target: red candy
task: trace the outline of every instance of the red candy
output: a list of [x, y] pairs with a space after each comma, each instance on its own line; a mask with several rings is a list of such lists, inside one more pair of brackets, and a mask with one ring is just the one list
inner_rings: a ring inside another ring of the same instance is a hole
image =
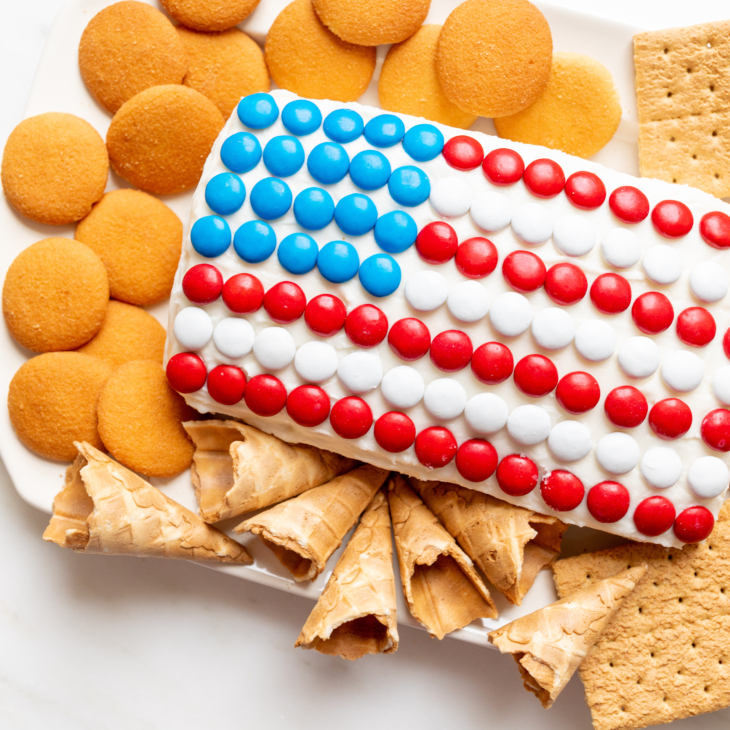
[[345, 323], [347, 312], [344, 304], [339, 298], [330, 294], [322, 294], [315, 297], [307, 303], [304, 314], [305, 322], [311, 331], [323, 337], [328, 337], [332, 336], [341, 330]]
[[604, 408], [607, 416], [614, 425], [624, 428], [633, 428], [641, 424], [647, 416], [648, 406], [645, 396], [636, 388], [632, 386], [620, 386], [611, 390], [604, 401]]
[[512, 354], [508, 347], [499, 342], [489, 342], [480, 346], [474, 351], [471, 361], [471, 368], [476, 378], [482, 383], [493, 385], [503, 382], [512, 374], [514, 367], [514, 362]]
[[562, 512], [570, 511], [578, 507], [582, 501], [585, 494], [585, 487], [579, 478], [567, 470], [554, 470], [546, 475], [542, 480], [540, 489], [542, 498], [551, 509]]
[[226, 405], [233, 405], [241, 401], [244, 395], [246, 384], [246, 377], [242, 370], [236, 366], [226, 365], [219, 365], [209, 372], [207, 383], [208, 391], [211, 397], [217, 402]]
[[456, 267], [464, 276], [474, 279], [483, 278], [492, 273], [496, 267], [498, 260], [498, 251], [492, 242], [485, 238], [475, 237], [465, 241], [458, 246], [455, 258]]
[[723, 337], [723, 349], [726, 357], [730, 359], [730, 327]]
[[613, 273], [606, 273], [597, 277], [590, 288], [590, 297], [595, 307], [603, 314], [616, 314], [625, 311], [630, 305], [632, 296], [630, 284], [624, 277]]
[[496, 477], [501, 490], [511, 496], [524, 496], [532, 491], [537, 486], [539, 474], [537, 466], [531, 459], [522, 455], [514, 454], [504, 457], [497, 468]]
[[545, 291], [552, 300], [558, 304], [568, 306], [575, 304], [583, 299], [587, 291], [587, 280], [585, 275], [579, 267], [570, 263], [559, 263], [552, 266], [547, 272], [545, 278]]
[[674, 320], [674, 311], [671, 303], [665, 295], [659, 292], [646, 292], [635, 299], [631, 312], [634, 322], [640, 331], [647, 334], [658, 334], [668, 329]]
[[455, 372], [461, 370], [469, 364], [473, 353], [473, 346], [471, 340], [467, 334], [458, 330], [447, 330], [436, 335], [431, 343], [430, 352], [431, 360], [438, 369], [447, 372]]
[[730, 248], [730, 216], [722, 212], [716, 211], [704, 215], [700, 222], [700, 234], [704, 241], [714, 248], [721, 249], [725, 249]]
[[186, 272], [183, 278], [182, 285], [183, 291], [186, 297], [192, 302], [198, 304], [208, 304], [218, 299], [223, 289], [223, 276], [215, 266], [205, 263], [194, 266]]
[[542, 355], [532, 354], [521, 359], [514, 368], [514, 381], [520, 391], [531, 397], [541, 397], [548, 394], [558, 385], [558, 370], [550, 359]]
[[265, 374], [255, 376], [249, 380], [244, 392], [244, 400], [247, 406], [254, 414], [265, 417], [270, 417], [278, 414], [284, 407], [287, 401], [287, 391], [282, 382], [276, 376]]
[[709, 311], [702, 307], [691, 307], [682, 311], [677, 319], [677, 333], [680, 340], [686, 344], [697, 347], [703, 347], [709, 344], [714, 338], [717, 330], [715, 320]]
[[418, 360], [427, 353], [431, 343], [431, 337], [427, 325], [415, 318], [404, 318], [396, 322], [391, 328], [388, 334], [388, 343], [395, 354], [403, 360], [408, 361]]
[[614, 190], [609, 197], [609, 205], [614, 215], [622, 221], [628, 223], [636, 223], [642, 221], [648, 216], [650, 208], [649, 202], [646, 196], [637, 188], [630, 186], [623, 186]]
[[314, 385], [303, 385], [294, 389], [288, 396], [286, 403], [286, 409], [289, 417], [301, 426], [310, 427], [316, 427], [326, 420], [330, 411], [330, 398], [322, 388]]
[[459, 447], [456, 457], [456, 467], [462, 477], [472, 482], [480, 482], [486, 480], [495, 472], [498, 462], [497, 450], [487, 441], [482, 439], [472, 439], [465, 442]]
[[502, 186], [514, 184], [521, 179], [525, 170], [524, 161], [518, 153], [510, 149], [503, 148], [494, 150], [487, 154], [482, 164], [482, 168], [485, 175], [493, 184]]
[[170, 358], [167, 364], [166, 373], [169, 384], [176, 391], [180, 393], [190, 393], [198, 391], [205, 383], [207, 376], [207, 370], [203, 360], [195, 353], [179, 353]]
[[240, 273], [232, 276], [225, 283], [222, 290], [223, 299], [228, 309], [235, 313], [241, 314], [246, 313], [253, 313], [261, 308], [264, 298], [264, 289], [259, 279], [251, 274]]
[[441, 221], [436, 221], [426, 225], [418, 234], [416, 240], [416, 248], [419, 254], [428, 264], [443, 264], [455, 256], [458, 246], [458, 238], [456, 233], [450, 225]]
[[675, 440], [686, 434], [692, 424], [693, 419], [691, 409], [682, 400], [675, 398], [669, 398], [656, 402], [649, 413], [649, 425], [656, 435], [665, 440]]
[[674, 532], [676, 537], [682, 542], [691, 544], [700, 542], [708, 538], [713, 529], [715, 521], [711, 512], [703, 506], [695, 505], [684, 510], [678, 515], [674, 524]]
[[642, 500], [636, 508], [633, 517], [637, 530], [644, 535], [651, 537], [655, 537], [662, 534], [672, 527], [676, 514], [675, 508], [671, 501], [661, 496], [653, 496]]
[[290, 323], [299, 319], [304, 312], [306, 305], [306, 298], [301, 288], [293, 282], [284, 281], [276, 284], [267, 291], [263, 299], [263, 306], [270, 318], [277, 323]]
[[350, 396], [338, 400], [332, 407], [330, 414], [330, 423], [334, 431], [341, 437], [347, 439], [355, 439], [360, 438], [368, 432], [373, 422], [373, 416], [370, 407], [363, 399], [356, 396]]
[[555, 161], [548, 159], [538, 159], [529, 164], [524, 172], [524, 182], [528, 189], [536, 196], [546, 198], [553, 197], [558, 194], [564, 189], [566, 182], [564, 173], [561, 167]]
[[457, 450], [457, 442], [451, 431], [443, 427], [433, 426], [425, 429], [418, 434], [415, 441], [416, 456], [423, 465], [430, 468], [440, 468], [449, 464], [455, 457]]
[[348, 314], [345, 321], [345, 331], [349, 339], [356, 345], [363, 348], [375, 347], [384, 340], [388, 330], [388, 321], [386, 315], [376, 306], [369, 304], [364, 304], [357, 307]]
[[596, 378], [585, 372], [577, 371], [568, 374], [559, 380], [556, 391], [556, 397], [561, 406], [568, 412], [572, 414], [584, 413], [591, 410], [597, 405], [600, 398], [600, 388]]
[[691, 229], [693, 225], [693, 217], [689, 208], [683, 203], [679, 201], [669, 200], [665, 200], [657, 204], [654, 208], [651, 216], [652, 222], [659, 233], [668, 238], [679, 238], [686, 235]]
[[590, 513], [599, 523], [614, 523], [620, 520], [627, 514], [630, 504], [630, 496], [626, 487], [616, 481], [604, 481], [594, 486], [589, 490], [587, 498], [587, 506]]
[[463, 135], [459, 135], [447, 141], [443, 148], [442, 153], [447, 163], [452, 167], [458, 170], [467, 171], [477, 168], [482, 162], [484, 158], [484, 153], [482, 145], [476, 140], [471, 137]]
[[730, 410], [720, 408], [712, 411], [705, 416], [701, 425], [701, 434], [704, 441], [711, 449], [722, 452], [726, 452], [730, 451]]
[[381, 448], [390, 453], [399, 453], [409, 448], [414, 443], [416, 436], [416, 430], [413, 421], [405, 414], [398, 412], [390, 412], [383, 415], [375, 421], [374, 432], [375, 440]]
[[573, 174], [568, 178], [565, 184], [565, 193], [572, 204], [579, 208], [590, 210], [600, 207], [606, 199], [606, 187], [598, 176], [589, 172], [581, 171]]
[[529, 292], [537, 290], [545, 284], [546, 268], [542, 260], [532, 252], [526, 251], [516, 251], [509, 254], [503, 261], [502, 272], [505, 279], [512, 288], [519, 292]]

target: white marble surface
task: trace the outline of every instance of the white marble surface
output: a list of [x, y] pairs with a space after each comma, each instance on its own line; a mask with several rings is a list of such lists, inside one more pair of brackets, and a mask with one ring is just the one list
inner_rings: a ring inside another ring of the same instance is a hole
[[[77, 555], [41, 541], [46, 517], [21, 501], [0, 465], [0, 609], [0, 728], [16, 730], [52, 727], [61, 730], [155, 730], [220, 727], [313, 728], [472, 728], [531, 728], [577, 730], [591, 727], [579, 679], [575, 679], [548, 713], [522, 689], [513, 660], [476, 646], [449, 640], [439, 642], [416, 630], [401, 627], [401, 647], [393, 657], [367, 657], [353, 664], [293, 648], [293, 643], [312, 606], [310, 601], [184, 563]], [[62, 0], [0, 0], [0, 71], [4, 101], [0, 107], [1, 144], [20, 119], [43, 43]], [[559, 4], [652, 28], [687, 24], [728, 17], [727, 4], [716, 0], [562, 0]], [[729, 727], [730, 710], [676, 723], [677, 730], [720, 730]]]

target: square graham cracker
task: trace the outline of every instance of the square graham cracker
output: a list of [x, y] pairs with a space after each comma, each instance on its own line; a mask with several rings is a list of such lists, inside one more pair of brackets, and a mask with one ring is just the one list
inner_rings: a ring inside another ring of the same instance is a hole
[[641, 175], [679, 184], [691, 185], [719, 197], [730, 196], [730, 20], [682, 28], [648, 32], [634, 36], [634, 55], [639, 121], [639, 150]]
[[561, 560], [553, 565], [556, 587], [561, 598], [595, 581], [609, 577], [629, 567], [647, 563], [648, 572], [626, 600], [599, 641], [581, 664], [580, 671], [595, 730], [632, 730], [721, 709], [730, 706], [730, 521], [720, 521], [706, 542], [679, 550], [638, 543]]

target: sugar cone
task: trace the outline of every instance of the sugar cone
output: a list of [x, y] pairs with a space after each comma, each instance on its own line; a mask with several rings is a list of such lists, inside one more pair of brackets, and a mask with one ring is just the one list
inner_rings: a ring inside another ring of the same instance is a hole
[[388, 472], [369, 465], [365, 465], [246, 520], [234, 529], [239, 533], [249, 531], [259, 536], [297, 581], [313, 580], [324, 570], [327, 560], [337, 548], [387, 478]]
[[65, 487], [54, 499], [52, 519], [43, 536], [44, 540], [81, 552], [156, 557], [249, 564], [253, 562], [245, 547], [205, 523], [196, 515], [169, 498], [156, 488], [87, 443], [76, 443], [79, 453], [77, 459], [67, 470]]
[[303, 445], [292, 445], [248, 425], [233, 421], [210, 420], [189, 422], [182, 424], [195, 444], [192, 475], [202, 518], [211, 523], [263, 508], [302, 493], [352, 469], [356, 462], [330, 452]]
[[427, 628], [432, 635], [442, 640], [445, 635], [470, 623], [477, 618], [496, 618], [498, 614], [488, 590], [474, 568], [473, 563], [399, 474], [389, 481], [389, 501], [404, 593], [413, 616]]
[[645, 565], [623, 571], [615, 576], [595, 583], [551, 605], [516, 620], [489, 634], [489, 640], [497, 646], [502, 653], [511, 653], [518, 664], [525, 688], [534, 693], [545, 708], [549, 708], [588, 653], [600, 638], [627, 596], [632, 592], [647, 570]]
[[480, 492], [441, 482], [428, 482], [411, 479], [411, 483], [429, 508], [493, 585], [513, 604], [519, 605], [542, 569], [553, 562], [559, 553], [563, 534], [567, 526], [555, 517], [541, 515], [530, 510], [512, 505]]
[[358, 659], [366, 654], [393, 653], [398, 646], [397, 616], [394, 572], [392, 564], [392, 548], [391, 525], [386, 497], [381, 489], [375, 495], [361, 519], [355, 532], [338, 562], [320, 598], [302, 630], [295, 645], [352, 660]]

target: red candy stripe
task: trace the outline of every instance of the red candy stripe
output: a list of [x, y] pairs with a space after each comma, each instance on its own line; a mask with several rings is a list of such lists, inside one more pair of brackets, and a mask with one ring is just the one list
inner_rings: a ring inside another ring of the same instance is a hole
[[644, 535], [651, 537], [659, 536], [671, 528], [675, 520], [676, 512], [674, 505], [667, 498], [660, 496], [653, 496], [642, 500], [636, 508], [633, 517], [637, 530]]
[[375, 440], [381, 448], [390, 453], [399, 453], [411, 447], [416, 439], [416, 430], [413, 421], [406, 415], [400, 412], [387, 412], [375, 421], [374, 432]]
[[681, 541], [689, 544], [701, 542], [709, 537], [714, 527], [715, 520], [711, 512], [703, 506], [699, 505], [694, 505], [684, 510], [678, 515], [674, 524], [674, 532], [677, 538]]
[[703, 347], [707, 345], [714, 339], [717, 329], [715, 321], [711, 313], [706, 309], [702, 307], [691, 307], [682, 311], [677, 319], [677, 333], [680, 340], [686, 344], [697, 347]]
[[532, 252], [519, 250], [511, 253], [503, 260], [502, 272], [505, 279], [512, 288], [519, 292], [529, 292], [537, 290], [545, 284], [546, 268], [542, 260]]
[[630, 504], [630, 496], [626, 487], [616, 481], [605, 481], [595, 485], [588, 491], [587, 506], [590, 513], [599, 523], [614, 523], [620, 520], [627, 514]]
[[223, 301], [231, 312], [240, 314], [257, 312], [261, 308], [264, 298], [264, 287], [258, 278], [250, 274], [241, 273], [231, 276], [225, 283], [222, 290]]
[[388, 321], [386, 315], [376, 306], [369, 304], [364, 304], [357, 307], [348, 314], [345, 320], [345, 332], [350, 340], [356, 345], [363, 348], [375, 347], [383, 341], [388, 331]]
[[467, 334], [458, 330], [447, 330], [436, 335], [431, 343], [430, 352], [431, 360], [437, 368], [445, 372], [455, 372], [461, 370], [469, 364], [473, 353], [473, 346], [471, 340]]
[[558, 383], [556, 391], [556, 397], [561, 406], [568, 412], [572, 414], [584, 413], [591, 410], [597, 405], [600, 398], [600, 388], [596, 379], [587, 372], [577, 371], [565, 375]]
[[581, 171], [573, 174], [566, 180], [565, 187], [565, 193], [572, 204], [579, 208], [589, 210], [598, 208], [603, 204], [606, 198], [606, 187], [598, 176], [589, 172]]
[[326, 420], [330, 411], [330, 398], [322, 388], [314, 385], [303, 385], [294, 389], [288, 396], [286, 403], [286, 409], [289, 416], [299, 425], [307, 427], [316, 427]]
[[687, 404], [676, 398], [669, 398], [656, 402], [649, 413], [649, 425], [656, 435], [665, 440], [675, 440], [686, 434], [692, 424], [693, 417], [691, 410]]
[[498, 251], [492, 242], [482, 237], [475, 237], [465, 241], [458, 246], [455, 258], [456, 267], [464, 276], [474, 279], [484, 278], [493, 272], [498, 262]]
[[206, 382], [207, 370], [203, 360], [195, 353], [179, 353], [169, 359], [166, 369], [166, 373], [169, 384], [176, 391], [180, 393], [191, 393], [200, 390]]
[[628, 223], [636, 223], [644, 220], [649, 214], [650, 206], [647, 198], [642, 191], [632, 186], [621, 186], [613, 191], [609, 198], [609, 206], [616, 217], [622, 221]]
[[495, 185], [504, 186], [513, 184], [519, 181], [523, 176], [525, 169], [524, 161], [518, 153], [510, 149], [504, 148], [494, 150], [487, 154], [482, 164], [482, 169], [486, 178]]
[[712, 411], [705, 416], [701, 425], [701, 434], [704, 441], [711, 449], [722, 452], [726, 452], [730, 451], [730, 410], [720, 408]]
[[307, 303], [304, 314], [305, 322], [311, 331], [323, 337], [329, 337], [339, 332], [344, 326], [347, 314], [345, 306], [339, 298], [330, 294], [322, 294], [315, 297]]
[[230, 365], [219, 365], [209, 372], [207, 383], [208, 392], [213, 399], [217, 402], [226, 405], [233, 405], [241, 401], [244, 395], [246, 384], [246, 376], [240, 368]]
[[542, 355], [532, 354], [521, 359], [514, 368], [514, 381], [519, 390], [530, 397], [542, 397], [551, 392], [558, 385], [558, 372], [556, 367], [550, 359]]
[[447, 141], [443, 148], [442, 153], [447, 163], [452, 167], [458, 170], [465, 171], [473, 170], [478, 167], [484, 159], [484, 153], [482, 145], [475, 139], [471, 137], [463, 135], [459, 135]]
[[218, 299], [223, 289], [223, 276], [215, 266], [205, 263], [194, 266], [186, 272], [183, 278], [182, 285], [183, 291], [185, 295], [192, 303], [199, 304], [208, 304]]
[[531, 459], [522, 455], [514, 454], [504, 457], [497, 468], [496, 477], [501, 490], [511, 496], [524, 496], [534, 490], [537, 485], [539, 476], [537, 465]]
[[606, 273], [597, 277], [590, 288], [590, 297], [594, 305], [601, 313], [610, 315], [620, 313], [626, 310], [630, 306], [632, 296], [630, 284], [624, 277], [613, 273]]
[[632, 317], [638, 329], [645, 334], [658, 334], [668, 329], [674, 320], [674, 311], [671, 303], [665, 295], [659, 292], [647, 292], [636, 298], [632, 307]]
[[425, 324], [416, 318], [404, 318], [396, 322], [391, 328], [388, 334], [388, 344], [397, 356], [406, 361], [414, 361], [420, 359], [428, 352], [431, 342], [430, 332]]
[[585, 494], [585, 487], [579, 478], [567, 470], [555, 470], [545, 475], [541, 483], [541, 495], [546, 504], [553, 510], [563, 512], [572, 510], [578, 507], [582, 501]]
[[558, 304], [568, 306], [575, 304], [583, 299], [587, 291], [588, 286], [586, 276], [578, 266], [570, 263], [559, 263], [552, 266], [547, 272], [545, 278], [545, 291], [552, 300]]
[[460, 445], [456, 457], [456, 467], [462, 477], [471, 482], [481, 482], [489, 478], [496, 470], [498, 463], [498, 458], [496, 450], [488, 441], [481, 439], [471, 439]]
[[430, 468], [440, 468], [449, 464], [454, 458], [457, 452], [457, 442], [451, 431], [443, 427], [433, 426], [422, 430], [417, 436], [415, 442], [416, 456], [423, 465]]
[[723, 341], [722, 342], [723, 346], [723, 350], [727, 358], [730, 359], [730, 327], [728, 329], [723, 337]]
[[636, 388], [632, 386], [620, 386], [609, 392], [604, 403], [604, 408], [607, 416], [614, 425], [623, 428], [633, 428], [641, 424], [647, 416], [648, 406], [645, 396]]
[[512, 374], [514, 366], [514, 360], [511, 352], [507, 346], [498, 342], [489, 342], [478, 347], [472, 355], [471, 364], [472, 370], [475, 376], [480, 382], [491, 385], [495, 385], [504, 381]]
[[651, 215], [652, 222], [657, 231], [662, 235], [668, 238], [679, 238], [689, 233], [693, 225], [693, 217], [689, 208], [683, 202], [672, 200], [665, 200], [657, 204], [654, 208]]
[[254, 414], [265, 417], [270, 417], [278, 414], [284, 407], [287, 401], [287, 391], [282, 382], [276, 376], [265, 374], [255, 376], [249, 380], [244, 392], [244, 400], [247, 406]]
[[355, 439], [360, 438], [368, 432], [373, 422], [373, 415], [370, 407], [363, 399], [356, 396], [350, 396], [338, 400], [332, 407], [330, 414], [330, 423], [336, 434], [345, 439]]
[[436, 221], [426, 225], [418, 234], [415, 245], [419, 255], [429, 264], [443, 264], [455, 256], [458, 246], [458, 238], [456, 233], [450, 225], [442, 221]]
[[555, 161], [548, 159], [538, 159], [529, 164], [524, 172], [524, 182], [528, 189], [536, 196], [545, 198], [554, 197], [564, 189], [566, 182], [564, 173], [561, 167]]
[[730, 216], [722, 212], [716, 211], [704, 215], [700, 222], [700, 234], [704, 241], [714, 248], [721, 249], [725, 249], [730, 248]]
[[284, 281], [276, 284], [267, 291], [263, 298], [263, 305], [270, 318], [277, 323], [290, 323], [300, 318], [304, 312], [306, 305], [306, 298], [301, 288], [293, 282]]

